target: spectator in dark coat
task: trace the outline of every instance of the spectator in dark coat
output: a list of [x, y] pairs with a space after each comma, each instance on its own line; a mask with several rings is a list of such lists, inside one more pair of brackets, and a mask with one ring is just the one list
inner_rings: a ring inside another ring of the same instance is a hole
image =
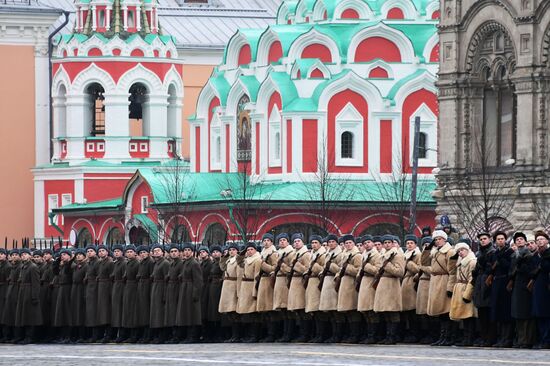
[[533, 274], [533, 282], [529, 285], [532, 289], [533, 303], [533, 315], [536, 319], [539, 337], [539, 343], [534, 347], [538, 349], [550, 349], [550, 283], [549, 279], [550, 273], [550, 257], [549, 238], [547, 234], [543, 232], [537, 232], [535, 235], [538, 248], [538, 252], [536, 256], [535, 266], [535, 270]]
[[507, 288], [510, 272], [511, 263], [514, 250], [507, 245], [507, 235], [503, 232], [496, 232], [493, 236], [496, 246], [496, 252], [490, 263], [491, 271], [486, 283], [491, 289], [490, 297], [491, 315], [491, 321], [497, 324], [497, 342], [492, 346], [497, 347], [511, 347], [513, 342], [513, 326], [511, 316], [511, 293]]
[[477, 261], [473, 275], [474, 291], [473, 299], [474, 305], [478, 310], [478, 326], [480, 337], [473, 345], [487, 347], [493, 345], [496, 331], [494, 324], [491, 320], [490, 313], [490, 287], [486, 285], [487, 279], [491, 272], [491, 265], [495, 253], [495, 249], [489, 233], [483, 232], [476, 236], [480, 242], [479, 249], [476, 255]]

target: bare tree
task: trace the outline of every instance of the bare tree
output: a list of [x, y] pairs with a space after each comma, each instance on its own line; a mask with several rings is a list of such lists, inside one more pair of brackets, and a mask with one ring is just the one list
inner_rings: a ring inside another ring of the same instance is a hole
[[534, 196], [531, 200], [535, 215], [539, 225], [541, 226], [543, 230], [547, 230], [550, 226], [550, 198], [545, 195], [541, 194]]
[[336, 175], [333, 171], [335, 166], [335, 152], [328, 148], [328, 144], [324, 134], [321, 139], [321, 144], [317, 159], [317, 171], [308, 176], [302, 174], [302, 188], [299, 192], [299, 199], [304, 200], [309, 212], [313, 213], [316, 226], [322, 229], [327, 233], [333, 231], [333, 223], [339, 228], [346, 219], [345, 213], [354, 207], [353, 203], [355, 194], [355, 186], [348, 175], [340, 174]]
[[[409, 220], [412, 197], [412, 175], [405, 171], [405, 167], [403, 163], [404, 159], [409, 159], [398, 149], [393, 156], [391, 173], [372, 173], [373, 180], [369, 186], [359, 191], [362, 200], [368, 202], [369, 208], [379, 212], [387, 212], [393, 214], [397, 219], [398, 235], [402, 238], [411, 231]], [[417, 182], [417, 206], [425, 205], [427, 200], [431, 200], [431, 193], [435, 188], [434, 180], [419, 176]], [[381, 216], [379, 224], [387, 223], [387, 220]]]
[[512, 213], [516, 196], [516, 189], [507, 178], [498, 173], [499, 169], [496, 163], [500, 157], [496, 155], [495, 139], [485, 133], [485, 120], [473, 136], [479, 136], [472, 141], [474, 159], [466, 174], [458, 174], [451, 176], [439, 176], [440, 184], [445, 188], [445, 196], [448, 200], [450, 210], [460, 228], [470, 239], [474, 240], [480, 231], [493, 232], [497, 230], [509, 231], [513, 229], [507, 219]]
[[164, 166], [157, 168], [156, 173], [158, 176], [158, 192], [163, 195], [163, 202], [155, 202], [151, 207], [155, 209], [157, 215], [153, 215], [156, 219], [155, 223], [159, 232], [162, 241], [169, 242], [182, 243], [186, 241], [190, 241], [190, 237], [184, 217], [191, 207], [189, 198], [194, 196], [195, 184], [190, 175], [188, 164], [178, 156], [177, 156]]

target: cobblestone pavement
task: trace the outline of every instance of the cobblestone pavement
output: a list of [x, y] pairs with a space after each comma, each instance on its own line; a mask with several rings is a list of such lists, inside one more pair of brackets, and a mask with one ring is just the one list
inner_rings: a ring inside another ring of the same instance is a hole
[[329, 345], [301, 344], [182, 344], [178, 345], [32, 345], [23, 346], [0, 345], [0, 365], [37, 365], [41, 366], [58, 365], [101, 365], [114, 364], [118, 366], [130, 365], [134, 366], [145, 365], [175, 364], [186, 365], [260, 365], [338, 366], [416, 365], [429, 366], [434, 365], [438, 366], [455, 365], [465, 366], [474, 365], [550, 365], [550, 351], [504, 349], [488, 349], [399, 345], [395, 346]]

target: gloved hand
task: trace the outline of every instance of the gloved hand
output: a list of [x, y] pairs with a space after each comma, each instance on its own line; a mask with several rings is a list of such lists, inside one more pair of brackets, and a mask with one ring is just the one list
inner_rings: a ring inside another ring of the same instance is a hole
[[451, 291], [447, 291], [446, 293], [448, 298], [452, 298], [453, 292]]

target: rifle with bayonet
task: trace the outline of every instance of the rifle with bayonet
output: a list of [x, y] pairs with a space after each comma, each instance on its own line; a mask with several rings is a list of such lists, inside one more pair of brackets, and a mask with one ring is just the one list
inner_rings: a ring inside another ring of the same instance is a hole
[[302, 279], [302, 283], [305, 289], [307, 289], [308, 283], [311, 276], [313, 267], [318, 260], [321, 256], [322, 255], [317, 255], [314, 260], [311, 261], [308, 269], [304, 274]]
[[360, 271], [358, 277], [356, 277], [355, 282], [355, 287], [357, 292], [359, 292], [361, 284], [362, 278], [364, 277], [365, 273], [364, 267], [368, 262], [370, 258], [370, 252], [364, 260], [363, 260]]
[[303, 253], [301, 254], [297, 254], [291, 266], [291, 268], [286, 278], [287, 280], [287, 288], [290, 288], [292, 279], [293, 275], [294, 277], [295, 270], [295, 266], [303, 254]]
[[373, 281], [371, 285], [373, 287], [371, 288], [377, 289], [378, 285], [388, 263], [390, 263], [393, 258], [395, 257], [396, 253], [394, 252], [384, 261], [381, 267], [378, 272], [375, 276]]
[[347, 267], [353, 258], [355, 256], [352, 254], [350, 254], [347, 259], [342, 266], [338, 274], [334, 279], [335, 287], [336, 292], [340, 291], [339, 290], [342, 278], [345, 274]]
[[289, 252], [286, 252], [282, 254], [282, 255], [279, 259], [275, 268], [273, 272], [273, 274], [271, 278], [271, 286], [274, 287], [275, 285], [277, 275], [280, 270], [284, 260], [288, 253]]
[[[495, 272], [499, 264], [499, 259], [500, 261], [498, 249], [496, 252], [495, 250], [495, 260], [491, 267], [491, 271], [489, 275], [487, 277], [485, 281], [485, 283], [487, 287], [491, 287], [492, 284], [494, 279]], [[509, 247], [504, 251], [503, 256], [508, 254], [512, 255], [513, 253], [513, 249]]]
[[336, 257], [336, 253], [332, 253], [331, 257], [328, 260], [325, 264], [325, 266], [323, 270], [319, 276], [319, 282], [318, 289], [321, 290], [322, 290], [324, 279], [328, 273], [330, 269], [330, 264], [331, 266], [332, 260]]
[[[258, 275], [256, 276], [255, 281], [255, 288], [256, 292], [258, 291], [260, 283], [261, 277], [267, 274], [263, 269], [264, 268], [260, 267], [260, 270]], [[264, 262], [268, 263], [270, 258], [273, 253], [273, 252], [269, 254], [268, 254], [265, 259]]]

